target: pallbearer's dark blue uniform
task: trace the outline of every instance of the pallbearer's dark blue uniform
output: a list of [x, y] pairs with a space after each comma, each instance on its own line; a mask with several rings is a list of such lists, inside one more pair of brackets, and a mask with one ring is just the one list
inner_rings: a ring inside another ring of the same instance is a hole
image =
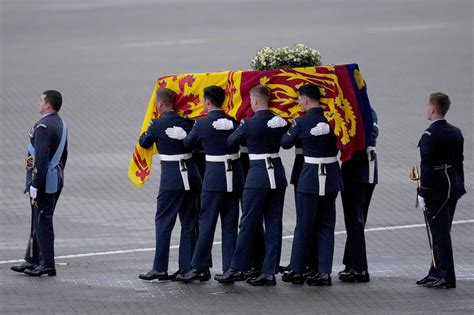
[[275, 116], [268, 110], [258, 110], [254, 116], [243, 120], [238, 128], [228, 139], [228, 145], [232, 148], [246, 142], [249, 154], [250, 168], [246, 179], [242, 201], [243, 205], [242, 213], [237, 244], [231, 263], [231, 268], [236, 270], [243, 271], [249, 270], [252, 247], [255, 237], [256, 230], [263, 215], [265, 227], [265, 237], [266, 251], [262, 269], [263, 274], [273, 274], [277, 273], [281, 253], [282, 235], [282, 217], [285, 193], [287, 182], [282, 162], [278, 155], [281, 137], [285, 132], [287, 128], [269, 128], [266, 123]]
[[34, 161], [27, 169], [25, 192], [29, 191], [31, 185], [38, 189], [37, 194], [36, 201], [32, 207], [32, 217], [30, 238], [25, 255], [25, 261], [32, 264], [41, 265], [47, 268], [54, 268], [55, 263], [54, 256], [54, 239], [53, 216], [57, 201], [61, 193], [64, 181], [64, 168], [66, 164], [68, 152], [67, 149], [67, 127], [58, 114], [55, 112], [44, 115], [35, 125], [30, 132], [30, 141], [28, 151], [28, 157], [35, 157], [30, 161]]
[[328, 123], [321, 108], [311, 108], [304, 116], [297, 118], [292, 126], [281, 140], [282, 148], [289, 149], [299, 141], [301, 141], [305, 162], [297, 186], [297, 220], [293, 243], [290, 266], [293, 271], [300, 274], [304, 273], [307, 261], [305, 257], [314, 228], [317, 232], [318, 262], [318, 272], [331, 274], [334, 245], [335, 213], [335, 200], [342, 187], [340, 168], [337, 159], [336, 137], [333, 133], [317, 136], [310, 135], [310, 130], [321, 122]]
[[457, 201], [466, 191], [464, 187], [463, 154], [463, 136], [460, 129], [450, 124], [445, 119], [434, 121], [423, 134], [419, 143], [421, 162], [420, 176], [421, 186], [419, 193], [425, 200], [428, 214], [427, 216], [433, 239], [433, 248], [436, 264], [436, 268], [432, 265], [429, 272], [431, 276], [443, 279], [450, 284], [455, 284], [456, 280], [450, 232]]
[[341, 168], [343, 179], [344, 189], [341, 193], [341, 197], [344, 211], [344, 217], [347, 235], [343, 259], [343, 263], [346, 267], [346, 271], [352, 269], [357, 272], [360, 272], [368, 269], [364, 231], [369, 207], [371, 199], [375, 186], [378, 182], [378, 178], [377, 155], [375, 151], [377, 137], [379, 132], [377, 115], [372, 108], [373, 125], [372, 132], [367, 144], [366, 142], [367, 150], [356, 152], [349, 160], [342, 163]]
[[197, 120], [193, 128], [184, 140], [185, 147], [192, 149], [201, 141], [205, 154], [206, 164], [201, 196], [201, 208], [199, 220], [199, 234], [191, 265], [195, 270], [204, 271], [208, 269], [214, 235], [219, 214], [221, 218], [222, 238], [222, 265], [225, 272], [229, 267], [236, 243], [239, 211], [239, 204], [244, 182], [242, 168], [239, 157], [239, 149], [228, 149], [227, 140], [238, 124], [234, 121], [234, 129], [228, 130], [217, 130], [211, 125], [215, 121], [222, 118], [230, 119], [222, 110], [213, 110], [208, 113], [207, 117]]
[[192, 150], [186, 149], [182, 141], [169, 138], [164, 131], [174, 126], [183, 128], [187, 132], [191, 131], [193, 122], [183, 118], [173, 111], [169, 111], [161, 114], [159, 118], [152, 120], [148, 130], [140, 136], [139, 144], [145, 148], [149, 148], [155, 143], [160, 154], [161, 164], [161, 174], [159, 192], [157, 200], [157, 209], [155, 218], [156, 236], [156, 249], [153, 270], [165, 273], [168, 269], [170, 240], [172, 231], [178, 214], [181, 222], [181, 230], [179, 254], [179, 270], [186, 271], [190, 269], [192, 255], [196, 240], [196, 224], [198, 212], [197, 205], [197, 200], [201, 186], [201, 178], [197, 167], [192, 155]]

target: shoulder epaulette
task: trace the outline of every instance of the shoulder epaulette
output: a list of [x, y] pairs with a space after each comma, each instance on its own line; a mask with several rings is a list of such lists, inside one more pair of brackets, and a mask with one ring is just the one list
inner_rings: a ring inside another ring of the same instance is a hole
[[427, 135], [430, 136], [431, 136], [431, 132], [427, 130], [426, 130], [422, 133]]
[[39, 124], [35, 127], [37, 128], [41, 127], [46, 128], [48, 127], [44, 124]]

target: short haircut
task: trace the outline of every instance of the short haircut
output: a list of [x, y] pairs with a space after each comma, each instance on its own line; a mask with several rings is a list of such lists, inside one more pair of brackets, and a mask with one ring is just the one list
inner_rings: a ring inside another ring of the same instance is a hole
[[175, 103], [175, 96], [176, 98], [175, 92], [167, 88], [159, 88], [156, 92], [156, 100], [159, 101], [163, 102], [165, 105], [169, 106], [173, 106]]
[[271, 97], [271, 89], [268, 87], [264, 85], [257, 85], [250, 90], [250, 94], [254, 95], [255, 96], [261, 100], [265, 102], [269, 102]]
[[50, 104], [53, 110], [57, 112], [61, 109], [62, 103], [62, 97], [61, 93], [55, 90], [47, 90], [43, 92], [45, 102]]
[[305, 96], [313, 100], [315, 100], [319, 102], [321, 97], [320, 91], [318, 86], [313, 84], [304, 84], [298, 89], [299, 96]]
[[222, 107], [223, 104], [225, 99], [225, 92], [221, 87], [217, 86], [209, 86], [204, 89], [204, 99], [206, 99], [210, 101], [213, 105], [218, 107]]
[[437, 112], [443, 116], [445, 116], [448, 111], [450, 107], [451, 102], [448, 95], [444, 93], [440, 92], [435, 92], [437, 93], [432, 93], [429, 98], [429, 102], [435, 106]]

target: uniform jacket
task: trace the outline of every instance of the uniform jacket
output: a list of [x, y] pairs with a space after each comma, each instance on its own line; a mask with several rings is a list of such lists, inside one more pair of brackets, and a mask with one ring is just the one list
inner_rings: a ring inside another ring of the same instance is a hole
[[[250, 118], [243, 119], [238, 127], [228, 138], [228, 145], [231, 150], [238, 150], [238, 146], [246, 144], [249, 154], [259, 154], [278, 153], [280, 148], [280, 141], [282, 136], [286, 131], [287, 127], [277, 128], [271, 128], [267, 126], [267, 122], [275, 116], [275, 115], [268, 110], [259, 110]], [[270, 183], [264, 160], [251, 160], [250, 166], [245, 183], [245, 188], [270, 188]], [[287, 187], [287, 182], [284, 168], [280, 158], [272, 159], [274, 170], [276, 187]]]
[[[201, 142], [204, 152], [208, 155], [216, 155], [220, 156], [228, 154], [239, 154], [239, 149], [232, 149], [228, 148], [227, 143], [228, 137], [238, 125], [236, 121], [227, 116], [222, 110], [214, 110], [209, 112], [207, 116], [196, 121], [191, 131], [184, 140], [184, 144], [186, 148], [191, 149], [195, 148]], [[206, 162], [205, 172], [202, 189], [210, 191], [227, 191], [226, 178], [226, 167], [225, 163], [217, 162]], [[233, 180], [233, 190], [243, 189], [243, 185], [244, 181], [242, 167], [240, 159], [232, 160]], [[234, 129], [230, 130], [216, 130], [212, 125], [213, 122], [222, 118], [226, 118], [232, 120], [234, 124]]]
[[[419, 194], [428, 201], [433, 200], [445, 200], [449, 197], [459, 198], [467, 192], [464, 187], [463, 154], [463, 145], [464, 141], [462, 133], [460, 129], [448, 123], [445, 119], [434, 121], [425, 131], [420, 139], [419, 144], [421, 159], [421, 166], [420, 173], [421, 187]], [[447, 165], [451, 167], [444, 169], [438, 169], [443, 165]]]
[[[328, 123], [323, 113], [323, 108], [311, 108], [304, 116], [297, 118], [291, 127], [281, 140], [281, 146], [286, 149], [291, 148], [300, 140], [304, 156], [313, 157], [330, 157], [337, 156], [338, 152], [335, 135], [331, 132], [328, 135], [314, 136], [310, 134], [310, 130], [320, 122]], [[319, 169], [319, 165], [315, 164], [310, 164], [305, 162], [297, 186], [297, 191], [305, 193], [319, 193], [319, 183], [318, 179]], [[324, 165], [327, 173], [325, 192], [336, 192], [342, 190], [342, 181], [339, 162]]]
[[[63, 123], [57, 112], [53, 112], [44, 116], [35, 124], [30, 133], [30, 141], [34, 148], [35, 153], [33, 170], [27, 171], [26, 180], [26, 189], [29, 189], [30, 185], [38, 189], [39, 192], [44, 192], [46, 181], [46, 174], [48, 170], [48, 165], [60, 144], [63, 130]], [[61, 156], [60, 161], [57, 167], [58, 185], [58, 192], [62, 189], [64, 182], [64, 170], [66, 163], [68, 154], [67, 139]]]
[[[171, 155], [177, 155], [181, 154], [192, 153], [192, 150], [186, 148], [181, 140], [171, 139], [166, 135], [165, 130], [174, 126], [181, 127], [188, 133], [191, 131], [193, 122], [183, 118], [173, 111], [162, 113], [160, 117], [152, 120], [147, 130], [140, 136], [139, 143], [143, 148], [149, 148], [155, 143], [160, 154]], [[161, 167], [160, 190], [184, 190], [184, 186], [180, 170], [180, 162], [170, 161], [161, 161]], [[185, 161], [187, 168], [190, 187], [193, 190], [199, 190], [201, 187], [201, 178], [197, 167], [194, 158]]]

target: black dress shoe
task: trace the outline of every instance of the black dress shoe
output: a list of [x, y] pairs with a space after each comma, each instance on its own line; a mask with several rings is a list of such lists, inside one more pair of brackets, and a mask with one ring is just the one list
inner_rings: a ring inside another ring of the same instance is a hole
[[253, 267], [252, 268], [252, 269], [244, 273], [245, 278], [255, 278], [261, 275], [262, 272], [259, 270]]
[[308, 285], [313, 286], [331, 286], [332, 284], [330, 274], [326, 273], [319, 273], [311, 277], [308, 277], [307, 282]]
[[367, 270], [364, 270], [360, 272], [358, 272], [352, 269], [348, 274], [344, 276], [340, 276], [339, 279], [343, 282], [351, 283], [356, 282], [370, 282], [370, 278], [369, 274]]
[[439, 279], [433, 276], [429, 275], [425, 276], [424, 278], [417, 281], [416, 282], [417, 285], [425, 285], [431, 282], [433, 282], [439, 280]]
[[290, 265], [286, 265], [288, 266], [279, 266], [278, 268], [278, 272], [283, 274], [283, 273], [287, 271], [291, 271], [291, 269]]
[[233, 283], [236, 281], [241, 281], [245, 280], [245, 275], [240, 271], [231, 268], [228, 270], [223, 274], [221, 275], [215, 275], [214, 279], [220, 283]]
[[250, 279], [247, 280], [247, 283], [253, 286], [275, 286], [276, 284], [276, 280], [274, 275], [270, 274], [264, 274], [262, 273], [259, 277]]
[[30, 276], [35, 276], [39, 277], [43, 275], [54, 276], [56, 276], [56, 269], [53, 267], [45, 267], [41, 265], [38, 265], [35, 269], [31, 270], [25, 270], [24, 273]]
[[456, 288], [456, 283], [454, 282], [449, 282], [443, 278], [441, 278], [436, 281], [427, 283], [425, 286], [429, 288], [444, 288], [448, 289], [452, 288]]
[[353, 268], [351, 268], [347, 266], [344, 266], [346, 267], [342, 270], [338, 272], [338, 279], [341, 280], [342, 280], [342, 278], [348, 275], [349, 275], [349, 274], [352, 269]]
[[175, 281], [179, 281], [187, 283], [191, 282], [195, 280], [199, 280], [202, 282], [207, 281], [211, 278], [209, 269], [201, 272], [195, 269], [191, 269], [191, 270], [187, 272], [184, 274], [178, 274], [175, 279]]
[[285, 282], [290, 282], [294, 284], [304, 284], [305, 280], [304, 276], [303, 275], [299, 273], [295, 273], [294, 271], [287, 271], [283, 273], [282, 277], [282, 281]]
[[184, 275], [186, 272], [184, 270], [180, 270], [180, 269], [178, 270], [172, 274], [168, 276], [168, 280], [175, 281], [178, 275]]
[[140, 274], [138, 277], [143, 280], [149, 280], [147, 281], [156, 280], [162, 281], [169, 280], [168, 274], [165, 270], [165, 272], [158, 272], [154, 270], [152, 270], [144, 274]]
[[16, 272], [22, 273], [26, 271], [24, 270], [32, 270], [36, 268], [37, 266], [38, 265], [27, 262], [25, 262], [20, 265], [13, 266], [12, 265], [10, 269]]

